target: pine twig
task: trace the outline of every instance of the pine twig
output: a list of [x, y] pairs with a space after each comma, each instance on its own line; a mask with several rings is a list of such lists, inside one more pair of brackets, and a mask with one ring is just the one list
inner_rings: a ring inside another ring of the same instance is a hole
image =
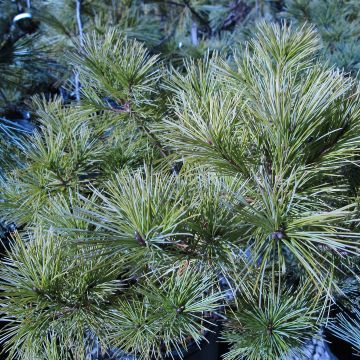
[[79, 34], [79, 38], [81, 47], [83, 47], [84, 43], [83, 28], [82, 22], [81, 19], [81, 0], [76, 0], [76, 15], [78, 30]]
[[159, 150], [161, 155], [164, 157], [168, 156], [167, 155], [163, 148], [163, 147], [160, 142], [157, 138], [143, 122], [141, 125], [141, 126], [149, 137], [150, 137], [154, 144]]
[[197, 24], [194, 20], [192, 23], [191, 30], [191, 39], [192, 45], [196, 47], [198, 44], [198, 38], [197, 33], [198, 29]]
[[[79, 35], [80, 46], [83, 47], [84, 44], [83, 27], [81, 19], [81, 0], [76, 0], [76, 16], [77, 24]], [[79, 73], [80, 72], [76, 71], [75, 76], [75, 88], [76, 100], [80, 102], [80, 88], [79, 77]]]

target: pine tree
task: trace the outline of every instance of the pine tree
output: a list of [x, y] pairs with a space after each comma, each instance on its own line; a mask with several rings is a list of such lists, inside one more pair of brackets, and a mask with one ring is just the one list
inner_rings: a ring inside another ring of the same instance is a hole
[[[39, 125], [33, 134], [13, 139], [20, 165], [10, 164], [2, 177], [0, 215], [7, 222], [15, 221], [19, 228], [1, 266], [2, 315], [7, 324], [0, 339], [12, 359], [84, 359], [98, 342], [102, 352], [116, 351], [134, 354], [140, 359], [163, 358], [183, 354], [192, 342], [200, 346], [222, 318], [222, 339], [230, 344], [226, 359], [279, 359], [291, 355], [301, 356], [302, 345], [316, 335], [329, 318], [329, 311], [340, 298], [351, 298], [348, 283], [358, 290], [357, 272], [359, 249], [359, 183], [351, 177], [351, 170], [358, 165], [360, 146], [360, 105], [358, 81], [346, 73], [318, 60], [322, 41], [313, 27], [294, 28], [285, 24], [260, 23], [253, 38], [240, 49], [230, 42], [232, 51], [218, 53], [206, 46], [196, 55], [184, 60], [154, 54], [160, 47], [155, 36], [149, 52], [143, 43], [133, 39], [141, 24], [127, 12], [125, 21], [120, 11], [70, 44], [72, 51], [67, 56], [75, 71], [80, 101], [65, 104], [61, 98], [45, 99], [36, 96], [31, 103]], [[185, 2], [170, 9], [182, 15], [175, 26], [186, 23], [185, 32], [195, 48], [195, 32], [204, 36], [198, 43], [210, 41], [219, 19], [211, 18], [219, 8]], [[341, 325], [333, 327], [342, 337], [358, 323], [340, 317]], [[161, 5], [147, 4], [140, 11], [142, 16], [161, 16]], [[92, 21], [84, 3], [82, 15], [84, 27]], [[107, 29], [115, 18], [122, 21], [120, 26]], [[79, 30], [73, 22], [74, 35]], [[356, 337], [349, 340], [356, 347]], [[264, 12], [261, 6], [254, 11]]]

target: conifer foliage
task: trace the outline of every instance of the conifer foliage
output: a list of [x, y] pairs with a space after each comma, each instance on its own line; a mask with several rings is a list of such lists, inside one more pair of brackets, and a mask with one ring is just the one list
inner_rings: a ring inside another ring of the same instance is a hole
[[143, 44], [125, 37], [121, 31], [111, 28], [103, 34], [89, 33], [70, 59], [78, 71], [81, 90], [80, 102], [64, 105], [59, 97], [49, 102], [36, 97], [33, 103], [40, 125], [35, 133], [24, 138], [19, 151], [22, 165], [9, 170], [2, 178], [0, 215], [8, 221], [15, 221], [21, 227], [1, 265], [2, 315], [7, 324], [0, 338], [12, 359], [85, 359], [98, 341], [104, 353], [113, 349], [144, 359], [180, 357], [192, 342], [202, 347], [208, 334], [222, 323], [221, 339], [231, 345], [225, 359], [273, 360], [301, 354], [303, 344], [317, 334], [328, 319], [331, 306], [346, 292], [342, 284], [356, 279], [356, 260], [359, 255], [359, 184], [348, 176], [352, 168], [358, 166], [360, 147], [360, 102], [358, 81], [342, 71], [316, 60], [321, 47], [317, 32], [311, 26], [295, 27], [262, 22], [251, 40], [228, 57], [209, 52], [200, 60], [187, 60], [178, 68], [149, 53]]

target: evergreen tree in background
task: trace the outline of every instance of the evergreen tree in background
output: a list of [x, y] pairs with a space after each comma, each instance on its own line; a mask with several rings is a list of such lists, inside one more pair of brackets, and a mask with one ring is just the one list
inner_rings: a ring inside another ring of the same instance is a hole
[[[182, 358], [191, 345], [203, 347], [210, 333], [221, 328], [220, 340], [230, 344], [224, 359], [282, 359], [305, 356], [304, 345], [327, 327], [358, 350], [359, 307], [359, 201], [360, 103], [357, 70], [357, 2], [329, 1], [255, 1], [220, 2], [45, 1], [3, 1], [0, 67], [1, 122], [0, 203], [1, 230], [8, 241], [0, 269], [2, 319], [6, 323], [0, 338], [9, 359], [100, 359], [106, 354], [120, 358], [128, 354], [140, 359]], [[340, 305], [343, 311], [332, 316]]]
[[[231, 47], [249, 39], [257, 22], [262, 19], [277, 21], [286, 20], [300, 24], [307, 22], [315, 25], [321, 37], [327, 61], [355, 74], [358, 70], [359, 54], [357, 41], [359, 34], [359, 5], [357, 1], [321, 0], [273, 0], [269, 1], [240, 0], [232, 3], [223, 2], [151, 1], [146, 2], [113, 0], [99, 1], [67, 0], [2, 0], [0, 4], [1, 10], [0, 24], [1, 44], [0, 66], [1, 70], [1, 86], [0, 111], [5, 117], [18, 120], [25, 116], [24, 111], [29, 110], [24, 102], [31, 94], [44, 92], [49, 95], [59, 91], [65, 99], [73, 98], [76, 82], [71, 73], [68, 62], [63, 56], [64, 51], [73, 49], [78, 37], [93, 30], [103, 35], [109, 27], [115, 28], [129, 38], [133, 38], [145, 43], [149, 51], [156, 54], [180, 67], [184, 57], [200, 58], [210, 49], [219, 51], [227, 55], [231, 53]], [[65, 86], [69, 78], [72, 86]]]
[[356, 75], [360, 68], [360, 49], [358, 40], [360, 33], [360, 3], [355, 0], [346, 1], [330, 0], [317, 0], [313, 1], [305, 0], [288, 0], [286, 3], [286, 18], [301, 24], [305, 22], [310, 23], [315, 25], [321, 36], [323, 45], [325, 58], [330, 64], [334, 64], [348, 72], [352, 72], [352, 75]]

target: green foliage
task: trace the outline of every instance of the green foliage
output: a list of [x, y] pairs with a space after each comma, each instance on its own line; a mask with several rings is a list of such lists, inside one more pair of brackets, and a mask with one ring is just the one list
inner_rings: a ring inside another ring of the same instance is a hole
[[89, 194], [89, 184], [99, 184], [112, 175], [113, 171], [128, 166], [137, 167], [141, 162], [142, 154], [148, 158], [150, 157], [146, 140], [141, 139], [132, 128], [128, 129], [124, 126], [120, 131], [117, 127], [116, 120], [109, 114], [99, 114], [89, 110], [75, 107], [63, 106], [59, 98], [47, 103], [39, 98], [34, 100], [40, 128], [34, 134], [24, 136], [19, 145], [20, 157], [22, 164], [19, 168], [13, 167], [7, 173], [3, 175], [1, 192], [4, 202], [0, 204], [2, 216], [17, 222], [21, 225], [31, 222], [36, 219], [42, 208], [48, 206], [59, 193], [69, 196], [78, 192], [84, 195]]
[[[358, 106], [357, 95], [350, 96], [356, 91], [356, 85], [351, 78], [346, 77], [336, 70], [329, 69], [313, 61], [319, 46], [315, 33], [309, 29], [294, 33], [288, 28], [260, 26], [258, 38], [250, 43], [242, 59], [237, 59], [235, 69], [226, 64], [220, 65], [201, 64], [198, 71], [190, 67], [187, 77], [178, 77], [183, 85], [177, 85], [176, 102], [175, 108], [178, 114], [179, 121], [175, 123], [169, 121], [169, 130], [174, 130], [167, 136], [174, 147], [188, 157], [193, 157], [205, 163], [210, 163], [222, 172], [242, 173], [249, 175], [250, 161], [258, 165], [264, 162], [264, 155], [270, 158], [265, 166], [278, 166], [277, 172], [300, 165], [309, 166], [316, 162], [317, 170], [335, 169], [348, 163], [358, 151], [358, 143], [357, 134], [359, 125], [357, 120]], [[202, 102], [200, 106], [196, 100], [196, 91], [188, 81], [190, 76], [196, 77], [197, 71], [203, 72], [196, 80], [198, 89], [212, 100]], [[213, 66], [226, 77], [218, 80], [213, 75]], [[219, 89], [224, 80], [227, 92]], [[234, 89], [244, 89], [232, 96]], [[186, 96], [189, 92], [194, 95], [190, 97]], [[197, 148], [196, 156], [192, 150]], [[248, 143], [250, 137], [253, 143]]]
[[43, 109], [39, 108], [39, 115], [42, 116], [40, 128], [34, 135], [28, 136], [22, 143], [21, 149], [22, 155], [22, 166], [11, 173], [6, 174], [2, 181], [3, 187], [1, 191], [4, 201], [1, 205], [3, 215], [13, 219], [22, 225], [33, 220], [40, 209], [51, 201], [51, 197], [57, 194], [85, 189], [88, 182], [95, 177], [99, 167], [98, 163], [104, 150], [104, 146], [90, 124], [95, 115], [87, 111], [81, 112], [76, 109], [62, 107], [60, 99], [49, 105], [39, 104]]
[[149, 261], [140, 248], [152, 250], [171, 242], [176, 242], [176, 235], [181, 228], [181, 224], [187, 219], [186, 209], [182, 199], [183, 191], [180, 184], [176, 184], [176, 179], [170, 175], [154, 174], [147, 170], [145, 174], [140, 170], [136, 172], [123, 172], [105, 184], [103, 191], [94, 190], [94, 194], [101, 200], [96, 208], [90, 211], [89, 215], [95, 215], [93, 221], [100, 229], [104, 229], [104, 240], [101, 240], [110, 252], [115, 251], [124, 247], [128, 249], [134, 248], [143, 257], [141, 261]]
[[[355, 74], [359, 67], [359, 47], [356, 41], [359, 33], [358, 1], [319, 0], [313, 1], [305, 0], [265, 1], [244, 0], [233, 3], [208, 1], [174, 1], [170, 2], [155, 0], [144, 3], [136, 0], [81, 1], [78, 16], [76, 1], [68, 0], [60, 2], [53, 0], [31, 0], [29, 8], [26, 0], [9, 1], [3, 0], [0, 4], [1, 9], [0, 24], [0, 46], [6, 56], [0, 62], [2, 73], [2, 80], [0, 105], [7, 107], [16, 104], [24, 108], [23, 100], [30, 94], [42, 92], [52, 92], [69, 80], [70, 95], [76, 81], [67, 62], [61, 55], [68, 50], [72, 52], [77, 49], [76, 40], [80, 32], [79, 19], [84, 33], [94, 32], [103, 36], [111, 27], [123, 36], [143, 42], [152, 52], [160, 55], [165, 61], [181, 67], [183, 58], [201, 59], [207, 52], [219, 51], [227, 55], [241, 41], [252, 37], [255, 25], [260, 19], [273, 20], [285, 19], [300, 24], [307, 22], [315, 25], [321, 36], [325, 51], [325, 56], [331, 63]], [[26, 12], [31, 13], [31, 18], [14, 24], [13, 19], [16, 14]]]
[[[242, 233], [237, 228], [237, 217], [228, 198], [237, 190], [238, 182], [231, 179], [223, 179], [210, 176], [191, 176], [180, 178], [145, 169], [145, 171], [123, 171], [105, 184], [102, 190], [94, 189], [95, 200], [91, 198], [79, 211], [78, 218], [96, 227], [97, 231], [88, 235], [88, 240], [110, 254], [123, 250], [131, 253], [135, 260], [136, 266], [145, 266], [152, 262], [156, 268], [159, 263], [171, 268], [178, 261], [195, 261], [205, 274], [212, 273], [215, 277], [220, 272], [227, 273], [235, 255], [240, 250], [237, 244]], [[53, 211], [51, 206], [49, 212]], [[62, 226], [68, 228], [72, 226]]]
[[50, 37], [46, 37], [45, 32], [37, 18], [31, 14], [19, 21], [15, 21], [15, 15], [27, 12], [20, 1], [0, 1], [0, 80], [0, 110], [1, 116], [6, 116], [12, 112], [19, 112], [25, 108], [24, 102], [25, 98], [32, 94], [41, 92], [52, 87], [55, 82], [57, 76], [61, 76], [64, 71], [58, 67], [53, 59], [54, 43], [54, 39]]
[[144, 136], [146, 141], [151, 143], [161, 155], [165, 157], [165, 151], [157, 139], [150, 130], [151, 122], [158, 119], [161, 113], [156, 107], [155, 95], [159, 93], [157, 86], [161, 73], [157, 63], [159, 57], [155, 55], [151, 56], [142, 43], [132, 40], [126, 40], [120, 32], [115, 29], [109, 29], [103, 37], [95, 33], [85, 37], [83, 47], [79, 47], [79, 51], [70, 57], [80, 70], [80, 79], [84, 104], [87, 108], [113, 113], [113, 116], [140, 130]]
[[187, 347], [186, 339], [189, 335], [198, 343], [203, 337], [203, 333], [211, 324], [211, 318], [207, 319], [205, 314], [217, 309], [223, 296], [214, 289], [214, 279], [196, 272], [196, 268], [175, 269], [160, 278], [157, 274], [137, 276], [134, 286], [128, 273], [127, 256], [118, 254], [112, 257], [112, 263], [107, 263], [107, 257], [88, 257], [81, 248], [74, 247], [68, 244], [65, 237], [39, 228], [24, 239], [16, 238], [7, 259], [3, 261], [1, 271], [2, 308], [3, 318], [8, 324], [2, 335], [2, 341], [6, 340], [6, 349], [10, 349], [10, 358], [39, 359], [59, 358], [64, 359], [72, 358], [83, 359], [92, 346], [91, 334], [95, 334], [104, 349], [114, 346], [137, 353], [146, 360], [151, 353], [159, 359], [164, 352], [181, 351], [181, 346]]
[[360, 350], [360, 338], [359, 331], [360, 323], [360, 311], [355, 306], [349, 316], [341, 313], [332, 322], [329, 327], [332, 332], [338, 337], [346, 341], [352, 345], [354, 349], [354, 353], [358, 353]]
[[188, 190], [184, 196], [186, 201], [189, 216], [185, 226], [185, 231], [189, 234], [186, 238], [182, 239], [182, 244], [184, 248], [183, 256], [191, 259], [195, 259], [205, 267], [205, 272], [221, 273], [226, 275], [233, 262], [237, 252], [239, 253], [238, 240], [241, 235], [241, 231], [238, 227], [236, 214], [234, 214], [232, 205], [230, 199], [239, 188], [239, 181], [236, 179], [217, 177], [210, 175], [195, 174], [195, 178], [186, 179], [187, 182], [186, 187]]
[[[331, 253], [345, 250], [358, 252], [359, 235], [346, 227], [355, 215], [355, 206], [350, 199], [342, 205], [338, 198], [345, 189], [336, 178], [340, 169], [345, 168], [356, 159], [359, 149], [358, 96], [353, 94], [356, 83], [335, 70], [320, 65], [314, 59], [318, 46], [318, 39], [313, 30], [306, 28], [294, 32], [287, 26], [261, 24], [256, 38], [250, 43], [242, 60], [236, 60], [236, 69], [218, 61], [188, 65], [188, 75], [176, 74], [172, 88], [175, 93], [174, 106], [178, 121], [166, 120], [164, 138], [173, 149], [187, 160], [222, 175], [239, 175], [246, 183], [238, 200], [235, 195], [233, 201], [238, 214], [237, 221], [243, 230], [241, 240], [252, 246], [255, 258], [260, 258], [262, 273], [272, 264], [284, 273], [288, 264], [295, 258], [298, 265], [306, 270], [317, 286], [323, 287], [336, 265]], [[224, 91], [220, 84], [229, 91]]]
[[4, 118], [0, 118], [0, 174], [1, 174], [10, 168], [14, 167], [15, 164], [18, 165], [18, 160], [16, 148], [20, 146], [21, 148], [22, 138], [24, 134], [23, 129]]
[[104, 330], [104, 324], [111, 319], [110, 315], [105, 309], [107, 303], [118, 287], [114, 279], [119, 269], [115, 264], [105, 272], [102, 271], [101, 259], [84, 261], [80, 251], [75, 257], [69, 247], [65, 246], [64, 239], [44, 230], [38, 230], [28, 236], [26, 243], [18, 237], [12, 248], [8, 259], [4, 261], [1, 271], [1, 287], [3, 291], [3, 299], [2, 310], [9, 325], [2, 335], [2, 339], [9, 339], [5, 348], [10, 348], [10, 358], [33, 358], [44, 359], [49, 336], [61, 346], [60, 350], [61, 358], [68, 358], [71, 351], [78, 359], [82, 358], [85, 344], [85, 332], [96, 330], [99, 337]]
[[[201, 60], [189, 59], [176, 66], [177, 62], [153, 54], [131, 36], [131, 25], [138, 29], [128, 12], [127, 32], [102, 18], [103, 10], [99, 10], [99, 31], [88, 32], [70, 57], [80, 80], [80, 102], [65, 105], [59, 98], [48, 102], [35, 97], [33, 106], [38, 117], [38, 130], [18, 143], [21, 166], [7, 169], [2, 179], [0, 215], [29, 229], [28, 237], [17, 238], [2, 265], [3, 313], [9, 324], [2, 338], [14, 359], [84, 358], [98, 339], [104, 351], [113, 348], [137, 355], [142, 359], [161, 358], [173, 352], [182, 353], [192, 341], [200, 346], [217, 314], [224, 318], [224, 339], [232, 344], [226, 359], [279, 359], [292, 354], [300, 355], [303, 342], [316, 335], [323, 320], [327, 320], [330, 305], [346, 292], [349, 284], [342, 280], [356, 279], [356, 258], [359, 255], [358, 184], [349, 175], [354, 167], [359, 167], [360, 123], [359, 81], [318, 60], [322, 42], [313, 27], [295, 27], [261, 22], [253, 39], [244, 45], [243, 51], [234, 47], [234, 54], [230, 58], [227, 51], [217, 55], [209, 48]], [[212, 29], [222, 29], [213, 12], [222, 9], [187, 2], [171, 10], [179, 14], [175, 26], [191, 38], [193, 48], [201, 47], [201, 42], [211, 37]], [[141, 8], [141, 14], [157, 18], [164, 12], [160, 5]], [[204, 38], [196, 47], [194, 32], [188, 30], [196, 25]], [[90, 27], [92, 17], [84, 3], [84, 25]], [[223, 299], [226, 286], [230, 295], [225, 308]], [[111, 14], [112, 21], [120, 16], [117, 12]], [[256, 9], [261, 14], [266, 7]]]
[[324, 56], [331, 64], [335, 64], [340, 68], [356, 73], [359, 69], [360, 63], [358, 38], [360, 29], [359, 4], [356, 0], [345, 1], [329, 0], [317, 0], [313, 1], [305, 0], [287, 0], [285, 3], [285, 16], [293, 21], [300, 23], [307, 22], [316, 25], [323, 42], [324, 48]]
[[108, 97], [119, 105], [123, 107], [122, 112], [136, 111], [143, 104], [149, 104], [150, 100], [149, 97], [154, 90], [154, 85], [158, 78], [158, 70], [154, 68], [157, 60], [157, 56], [150, 56], [145, 48], [141, 43], [134, 41], [125, 41], [125, 39], [117, 30], [112, 29], [107, 31], [104, 37], [95, 33], [86, 36], [84, 40], [84, 47], [76, 54], [72, 56], [75, 62], [80, 65], [84, 97], [94, 102], [102, 108], [108, 109], [106, 102], [103, 98]]
[[267, 289], [258, 295], [243, 296], [237, 308], [229, 314], [224, 334], [225, 340], [232, 343], [232, 347], [224, 358], [229, 360], [242, 359], [256, 360], [265, 359], [280, 359], [290, 355], [300, 357], [301, 355], [301, 346], [313, 336], [317, 329], [316, 312], [312, 304], [304, 294], [293, 295], [290, 290], [286, 292], [275, 292], [271, 289]]
[[238, 123], [237, 115], [239, 111], [241, 93], [236, 93], [232, 90], [224, 91], [220, 77], [212, 71], [211, 61], [207, 57], [204, 62], [200, 61], [196, 65], [194, 61], [186, 63], [186, 76], [174, 71], [172, 80], [168, 86], [175, 93], [173, 99], [174, 103], [173, 110], [177, 116], [177, 122], [172, 118], [165, 121], [165, 129], [161, 129], [162, 135], [172, 148], [185, 157], [189, 161], [193, 160], [198, 164], [209, 166], [213, 169], [221, 169], [221, 173], [233, 175], [246, 170], [246, 163], [251, 160], [247, 147], [247, 134], [241, 131], [248, 131]]
[[158, 359], [165, 355], [170, 356], [175, 353], [182, 354], [189, 344], [188, 339], [189, 334], [193, 341], [199, 345], [201, 340], [205, 339], [205, 334], [214, 326], [213, 319], [205, 314], [217, 309], [222, 298], [221, 294], [214, 290], [214, 279], [210, 276], [205, 276], [201, 273], [196, 272], [196, 268], [187, 265], [186, 270], [171, 271], [165, 280], [160, 280], [160, 287], [158, 282], [153, 283], [148, 279], [141, 291], [146, 299], [130, 305], [127, 301], [119, 304], [120, 309], [118, 322], [124, 324], [110, 336], [114, 338], [116, 346], [120, 349], [138, 354], [140, 359], [148, 359], [151, 355]]

